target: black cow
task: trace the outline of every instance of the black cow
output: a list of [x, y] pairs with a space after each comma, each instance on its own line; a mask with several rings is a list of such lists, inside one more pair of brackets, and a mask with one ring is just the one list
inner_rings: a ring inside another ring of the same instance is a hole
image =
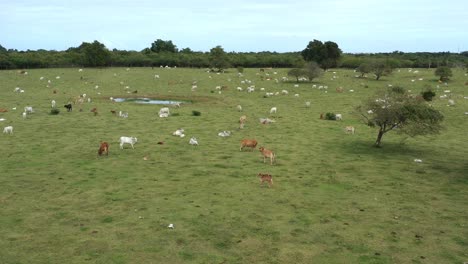
[[72, 104], [70, 103], [63, 106], [68, 109], [66, 110], [69, 112], [73, 111], [72, 110]]

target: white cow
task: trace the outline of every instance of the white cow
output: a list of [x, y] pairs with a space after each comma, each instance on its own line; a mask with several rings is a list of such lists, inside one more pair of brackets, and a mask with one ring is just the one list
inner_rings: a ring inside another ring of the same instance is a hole
[[276, 113], [277, 111], [277, 107], [272, 107], [270, 110], [270, 114]]
[[348, 133], [354, 134], [355, 132], [355, 128], [352, 126], [346, 126], [345, 128], [345, 132]]
[[164, 107], [160, 109], [158, 115], [159, 113], [159, 117], [163, 118], [163, 117], [165, 118], [169, 116], [170, 115], [170, 111], [168, 107]]
[[242, 110], [242, 106], [241, 105], [237, 105], [237, 109], [240, 113]]
[[312, 106], [311, 105], [310, 101], [306, 101], [308, 102], [305, 102], [305, 106], [308, 107]]
[[134, 144], [138, 143], [137, 142], [137, 138], [135, 137], [127, 137], [123, 136], [121, 137], [120, 138], [120, 148], [123, 149], [123, 145], [126, 144], [130, 144], [134, 150]]
[[27, 106], [24, 108], [24, 112], [29, 113], [33, 113], [34, 112], [32, 107], [31, 106]]
[[230, 131], [221, 131], [223, 132], [219, 132], [218, 135], [218, 136], [223, 137], [228, 137], [232, 134], [231, 133]]
[[336, 115], [336, 120], [342, 120], [342, 114], [336, 114], [335, 117]]
[[198, 142], [196, 138], [194, 137], [192, 137], [189, 142], [190, 145], [198, 145]]
[[56, 101], [54, 100], [52, 100], [51, 103], [52, 108], [55, 108], [56, 106]]
[[13, 127], [11, 126], [7, 126], [5, 127], [4, 128], [3, 133], [9, 134], [13, 134]]
[[185, 129], [182, 128], [178, 129], [174, 132], [171, 134], [174, 136], [184, 137], [185, 136], [184, 134], [184, 130]]

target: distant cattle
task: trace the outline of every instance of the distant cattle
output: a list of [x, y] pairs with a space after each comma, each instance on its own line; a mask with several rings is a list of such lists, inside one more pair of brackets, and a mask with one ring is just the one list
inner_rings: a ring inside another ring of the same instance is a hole
[[72, 111], [72, 104], [70, 103], [63, 106], [68, 110], [66, 111], [70, 112]]
[[91, 108], [91, 112], [93, 112], [95, 116], [98, 114], [97, 108], [95, 106], [92, 110]]
[[252, 148], [251, 149], [251, 150], [255, 149], [257, 145], [258, 142], [254, 139], [243, 139], [242, 141], [241, 139], [240, 151], [242, 151], [244, 147]]
[[271, 174], [263, 173], [258, 173], [258, 175], [257, 175], [260, 179], [260, 184], [261, 186], [264, 182], [268, 183], [269, 188], [270, 187], [274, 184], [273, 183], [272, 175]]
[[109, 144], [106, 142], [101, 142], [100, 145], [100, 147], [98, 151], [98, 155], [100, 156], [105, 153], [106, 155], [107, 156], [108, 156], [109, 148]]
[[345, 128], [345, 132], [348, 133], [354, 134], [355, 132], [355, 128], [352, 126], [346, 126]]
[[134, 150], [134, 144], [138, 143], [137, 142], [137, 138], [135, 137], [127, 137], [123, 136], [121, 137], [120, 138], [120, 148], [123, 149], [123, 145], [126, 144], [130, 144]]
[[8, 134], [13, 134], [13, 127], [11, 126], [7, 126], [5, 127], [4, 128], [3, 133]]
[[24, 112], [29, 113], [33, 113], [34, 111], [32, 107], [31, 106], [27, 106], [24, 108]]
[[264, 164], [266, 162], [266, 158], [268, 158], [270, 159], [270, 163], [272, 166], [274, 161], [275, 163], [275, 158], [276, 158], [274, 153], [270, 150], [263, 148], [265, 147], [260, 147], [259, 149], [262, 154], [264, 160]]

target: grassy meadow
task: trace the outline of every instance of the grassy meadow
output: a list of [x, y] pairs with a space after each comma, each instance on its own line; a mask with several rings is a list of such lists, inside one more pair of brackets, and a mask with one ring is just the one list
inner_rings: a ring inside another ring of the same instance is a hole
[[[330, 70], [312, 83], [281, 82], [288, 69], [246, 69], [241, 78], [234, 69], [222, 74], [210, 73], [203, 69], [127, 68], [83, 69], [30, 69], [26, 75], [13, 71], [0, 71], [0, 107], [9, 111], [0, 115], [2, 128], [12, 124], [14, 133], [0, 135], [0, 263], [462, 263], [468, 261], [468, 147], [467, 134], [468, 90], [466, 73], [457, 69], [448, 85], [439, 84], [433, 70], [419, 69], [417, 73], [403, 69], [379, 80], [357, 78], [352, 70]], [[363, 125], [353, 113], [353, 108], [387, 84], [400, 85], [418, 94], [428, 84], [438, 93], [432, 105], [444, 113], [446, 129], [438, 136], [409, 138], [390, 132], [383, 137], [383, 148], [373, 148], [378, 131]], [[163, 106], [111, 102], [110, 97], [148, 97], [189, 101], [178, 108], [172, 108], [170, 118], [158, 118], [158, 111]], [[85, 92], [92, 101], [67, 113], [63, 105]], [[277, 165], [264, 164], [258, 149], [261, 145], [277, 154]], [[239, 151], [240, 139], [253, 138], [260, 142], [255, 151]], [[118, 141], [121, 136], [133, 136], [139, 138], [134, 150], [128, 145], [121, 151]], [[273, 188], [259, 185], [258, 172], [273, 174]], [[110, 142], [110, 156], [97, 157], [100, 140]], [[342, 113], [343, 121], [319, 120], [320, 113]], [[438, 97], [449, 89], [457, 105], [449, 107], [446, 100]], [[25, 106], [32, 106], [36, 112], [23, 119], [21, 114]], [[56, 100], [61, 114], [50, 115], [52, 99]], [[186, 138], [171, 136], [177, 128], [185, 128]], [[290, 94], [264, 97], [265, 92], [280, 92], [285, 88]], [[238, 130], [240, 115], [247, 115], [245, 129]], [[129, 112], [128, 119], [111, 114], [111, 110]], [[350, 125], [356, 127], [356, 135], [345, 134], [344, 127]], [[227, 139], [216, 136], [222, 130], [233, 131]], [[255, 92], [247, 93], [245, 79], [255, 86]], [[260, 124], [259, 119], [267, 117], [276, 120], [271, 124]], [[199, 147], [187, 143], [192, 135], [198, 139]], [[270, 116], [269, 108], [278, 107], [278, 112]], [[312, 86], [328, 86], [327, 93]], [[15, 86], [24, 89], [25, 93], [14, 93]], [[228, 86], [220, 94], [215, 86]], [[344, 93], [336, 93], [336, 87], [344, 87]], [[100, 112], [96, 117], [90, 110], [94, 107]], [[196, 80], [198, 88], [192, 92], [191, 87]], [[194, 110], [201, 112], [201, 116], [192, 116]], [[240, 103], [242, 112], [235, 109]]]

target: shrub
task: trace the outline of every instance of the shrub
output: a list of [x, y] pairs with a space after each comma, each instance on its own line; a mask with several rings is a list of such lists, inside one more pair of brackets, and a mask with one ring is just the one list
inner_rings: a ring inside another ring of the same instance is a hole
[[426, 88], [425, 90], [421, 92], [421, 94], [425, 101], [432, 101], [433, 97], [436, 95], [434, 91], [430, 88]]
[[244, 68], [239, 66], [238, 65], [237, 70], [239, 73], [243, 73], [244, 72]]
[[192, 112], [193, 117], [194, 116], [200, 116], [201, 114], [201, 112], [194, 110]]
[[325, 116], [325, 120], [336, 120], [336, 116], [335, 114], [331, 112], [327, 112]]
[[61, 111], [57, 108], [53, 108], [52, 110], [51, 108], [50, 114], [53, 115], [58, 115], [60, 112]]

